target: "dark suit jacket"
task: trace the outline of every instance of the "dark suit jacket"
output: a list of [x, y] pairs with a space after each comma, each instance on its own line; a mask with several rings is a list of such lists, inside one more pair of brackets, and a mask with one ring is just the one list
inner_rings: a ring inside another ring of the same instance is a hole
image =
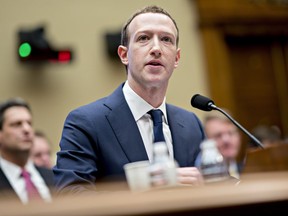
[[[1, 198], [5, 198], [18, 199], [20, 200], [16, 193], [12, 187], [10, 183], [0, 167], [0, 194]], [[54, 176], [52, 170], [46, 169], [47, 168], [37, 167], [36, 165], [36, 168], [42, 177], [44, 181], [50, 190], [51, 195], [53, 196], [54, 190], [54, 180], [53, 182]]]
[[[127, 163], [144, 160], [149, 160], [139, 130], [124, 96], [122, 89], [123, 83], [109, 96], [96, 101], [76, 109], [69, 113], [65, 121], [60, 144], [61, 149], [57, 154], [57, 162], [54, 168], [55, 186], [60, 191], [66, 189], [66, 191], [73, 192], [82, 191], [84, 188], [79, 185], [79, 183], [94, 185], [97, 179], [110, 176], [124, 175], [123, 165]], [[204, 138], [204, 134], [202, 126], [196, 115], [183, 109], [167, 104], [167, 113], [169, 125], [172, 135], [174, 153], [174, 157], [181, 167], [194, 166], [194, 161], [200, 150], [199, 145]]]

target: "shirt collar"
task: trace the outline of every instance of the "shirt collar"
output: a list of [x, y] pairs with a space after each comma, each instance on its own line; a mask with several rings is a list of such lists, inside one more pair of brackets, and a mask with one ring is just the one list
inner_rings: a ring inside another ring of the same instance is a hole
[[164, 116], [165, 121], [167, 124], [167, 118], [165, 102], [166, 100], [166, 96], [164, 99], [161, 105], [157, 108], [155, 108], [148, 103], [136, 93], [132, 89], [129, 85], [128, 81], [126, 81], [123, 87], [123, 90], [124, 96], [132, 113], [134, 117], [135, 121], [137, 121], [144, 115], [149, 111], [152, 109], [160, 109], [162, 112]]
[[18, 166], [8, 161], [1, 157], [0, 160], [0, 165], [2, 169], [5, 174], [10, 176], [12, 179], [16, 179], [20, 177], [21, 172], [21, 168]]
[[[10, 176], [15, 178], [19, 178], [21, 176], [22, 168], [17, 165], [1, 157], [0, 158], [0, 165], [3, 171], [4, 172], [8, 174]], [[31, 172], [33, 169], [33, 162], [29, 159], [26, 164], [25, 167], [25, 169], [29, 172]]]

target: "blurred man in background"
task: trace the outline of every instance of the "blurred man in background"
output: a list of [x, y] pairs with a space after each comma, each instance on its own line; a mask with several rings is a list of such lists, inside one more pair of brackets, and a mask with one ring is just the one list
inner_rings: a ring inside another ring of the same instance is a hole
[[[270, 125], [261, 124], [263, 125], [258, 125], [252, 129], [252, 133], [265, 147], [272, 146], [280, 143], [285, 141], [282, 138], [282, 136], [280, 128], [278, 126], [274, 125], [270, 126]], [[251, 147], [253, 146], [252, 139], [249, 144]]]
[[32, 124], [32, 115], [30, 107], [25, 101], [19, 98], [15, 98], [7, 101], [0, 104], [0, 146], [1, 150], [0, 163], [0, 189], [1, 199], [7, 195], [10, 198], [18, 198], [24, 204], [30, 203], [32, 201], [36, 200], [40, 201], [50, 202], [52, 198], [51, 190], [53, 185], [53, 173], [51, 170], [35, 166], [33, 162], [30, 158], [30, 151], [33, 145], [34, 136], [34, 132]]
[[242, 167], [242, 163], [237, 162], [241, 146], [241, 136], [239, 132], [237, 127], [225, 116], [221, 113], [217, 112], [211, 112], [204, 117], [203, 123], [205, 132], [208, 139], [213, 139], [216, 141], [217, 145], [219, 151], [227, 162], [229, 169], [229, 174], [235, 178], [239, 178]]
[[42, 131], [37, 130], [36, 132], [35, 130], [35, 136], [33, 144], [33, 146], [30, 153], [31, 155], [31, 157], [36, 166], [48, 168], [48, 169], [52, 169], [51, 149], [51, 145], [50, 142], [46, 136]]

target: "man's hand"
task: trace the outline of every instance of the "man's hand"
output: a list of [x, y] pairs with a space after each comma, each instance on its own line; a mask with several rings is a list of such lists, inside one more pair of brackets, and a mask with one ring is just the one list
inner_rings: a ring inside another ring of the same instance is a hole
[[177, 174], [178, 182], [181, 184], [188, 184], [196, 186], [203, 185], [204, 185], [204, 182], [203, 177], [199, 170], [195, 167], [184, 167], [182, 168], [177, 168]]

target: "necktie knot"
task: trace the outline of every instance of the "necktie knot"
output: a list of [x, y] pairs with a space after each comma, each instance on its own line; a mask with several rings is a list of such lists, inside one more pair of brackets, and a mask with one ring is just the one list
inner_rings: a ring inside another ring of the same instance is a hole
[[162, 111], [159, 109], [155, 109], [157, 110], [151, 110], [148, 112], [151, 116], [153, 121], [154, 126], [158, 124], [162, 124]]
[[154, 137], [154, 142], [158, 142], [165, 141], [164, 135], [163, 132], [162, 115], [163, 114], [161, 110], [159, 109], [154, 109], [156, 110], [151, 110], [147, 113], [150, 114], [153, 121], [153, 125], [154, 125], [153, 129]]
[[25, 179], [30, 178], [30, 173], [24, 169], [22, 169], [21, 176]]

